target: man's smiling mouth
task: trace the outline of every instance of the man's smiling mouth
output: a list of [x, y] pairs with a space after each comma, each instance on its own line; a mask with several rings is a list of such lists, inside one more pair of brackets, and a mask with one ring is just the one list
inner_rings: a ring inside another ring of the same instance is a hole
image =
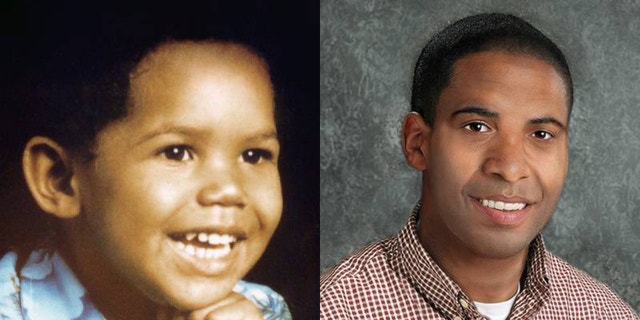
[[504, 211], [512, 211], [521, 210], [527, 206], [527, 204], [526, 203], [514, 202], [513, 203], [509, 202], [498, 201], [483, 199], [478, 199], [478, 200], [483, 206], [494, 209]]
[[175, 242], [178, 249], [190, 256], [202, 259], [218, 259], [224, 257], [229, 254], [237, 242], [244, 239], [245, 237], [228, 234], [222, 234], [210, 232], [187, 232], [185, 233], [176, 233], [170, 234], [170, 238]]

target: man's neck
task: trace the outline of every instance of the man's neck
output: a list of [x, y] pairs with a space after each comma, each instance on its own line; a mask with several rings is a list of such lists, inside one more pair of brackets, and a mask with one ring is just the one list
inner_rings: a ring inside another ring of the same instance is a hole
[[429, 223], [422, 223], [422, 217], [419, 226], [419, 237], [422, 244], [440, 267], [462, 290], [473, 301], [489, 303], [503, 302], [511, 298], [516, 292], [525, 268], [528, 251], [527, 247], [516, 255], [506, 258], [494, 258], [484, 257], [471, 251], [456, 238], [447, 236], [439, 230], [433, 230], [429, 228]]

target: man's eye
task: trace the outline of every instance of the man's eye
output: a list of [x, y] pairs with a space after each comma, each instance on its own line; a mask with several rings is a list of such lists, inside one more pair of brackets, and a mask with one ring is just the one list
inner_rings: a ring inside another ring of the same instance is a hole
[[242, 153], [242, 157], [243, 161], [251, 164], [255, 164], [259, 163], [263, 160], [271, 160], [273, 157], [273, 153], [267, 150], [261, 149], [252, 149], [245, 151]]
[[479, 122], [474, 122], [466, 124], [463, 128], [475, 132], [487, 132], [489, 131], [489, 127], [483, 123]]
[[174, 145], [176, 146], [171, 146], [163, 150], [161, 154], [166, 158], [173, 161], [181, 161], [179, 162], [187, 161], [193, 159], [193, 157], [187, 146], [179, 145]]
[[554, 136], [553, 134], [547, 131], [537, 131], [533, 133], [533, 136], [537, 139], [544, 140], [548, 140], [553, 138]]

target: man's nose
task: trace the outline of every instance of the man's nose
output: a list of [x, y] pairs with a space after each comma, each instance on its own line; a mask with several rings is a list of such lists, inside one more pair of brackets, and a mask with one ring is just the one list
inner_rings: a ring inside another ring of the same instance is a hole
[[201, 164], [204, 168], [200, 171], [202, 175], [199, 179], [202, 183], [197, 196], [198, 202], [203, 206], [211, 206], [215, 205], [224, 206], [232, 206], [243, 207], [246, 203], [242, 179], [241, 169], [236, 162], [217, 159]]
[[487, 156], [483, 164], [483, 170], [486, 174], [497, 177], [508, 182], [514, 182], [529, 177], [531, 173], [529, 164], [525, 150], [525, 137], [520, 137], [514, 134], [508, 135], [505, 134], [494, 140], [487, 153]]

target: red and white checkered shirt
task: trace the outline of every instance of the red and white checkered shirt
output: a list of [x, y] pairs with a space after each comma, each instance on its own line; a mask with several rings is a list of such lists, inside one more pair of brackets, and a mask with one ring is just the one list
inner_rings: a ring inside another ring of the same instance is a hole
[[[320, 286], [321, 319], [485, 319], [457, 284], [445, 274], [419, 242], [416, 229], [419, 209], [419, 204], [413, 211], [408, 224], [398, 235], [375, 243], [348, 257], [339, 264], [321, 275]], [[606, 286], [546, 250], [540, 235], [531, 243], [525, 279], [508, 319], [639, 319], [633, 310]]]

